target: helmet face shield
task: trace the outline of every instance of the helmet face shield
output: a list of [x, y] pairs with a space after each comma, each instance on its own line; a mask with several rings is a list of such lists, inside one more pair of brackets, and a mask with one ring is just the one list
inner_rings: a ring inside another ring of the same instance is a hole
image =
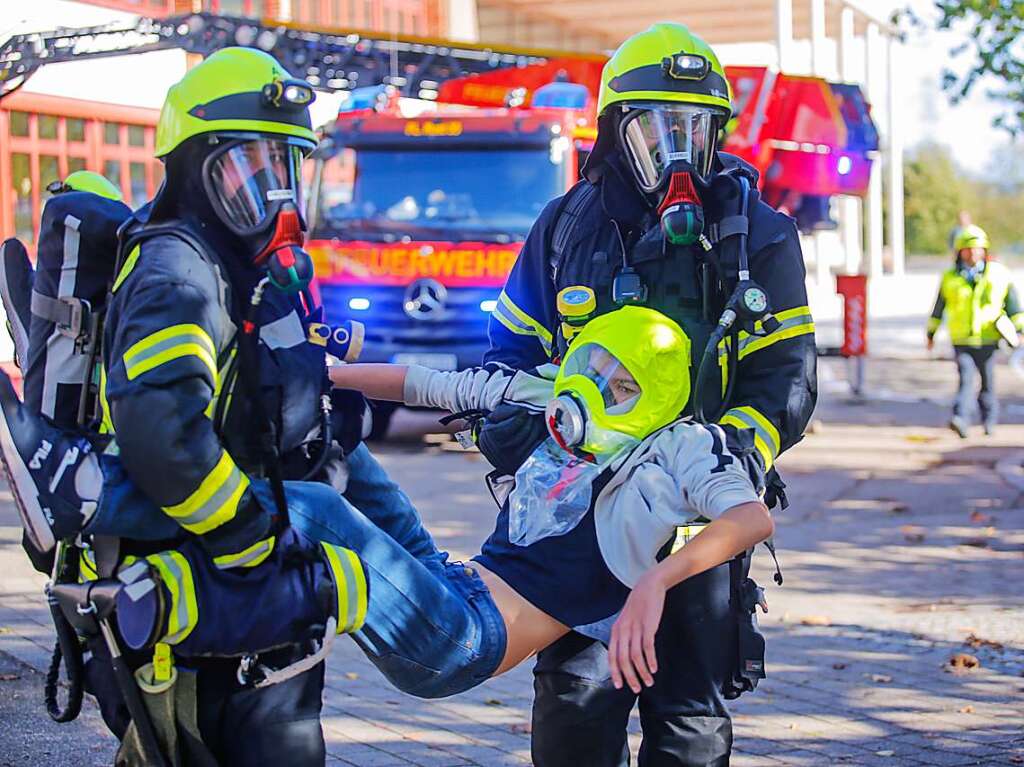
[[644, 192], [653, 192], [665, 182], [670, 164], [681, 160], [688, 162], [702, 177], [710, 173], [717, 137], [718, 110], [690, 105], [652, 102], [627, 105], [628, 111], [620, 123], [620, 139], [640, 187]]
[[291, 201], [300, 212], [303, 208], [301, 174], [303, 151], [301, 147], [286, 140], [265, 138], [243, 139], [230, 144], [224, 149], [213, 153], [205, 163], [204, 181], [209, 197], [222, 221], [235, 233], [243, 236], [259, 232], [274, 218], [283, 203]]

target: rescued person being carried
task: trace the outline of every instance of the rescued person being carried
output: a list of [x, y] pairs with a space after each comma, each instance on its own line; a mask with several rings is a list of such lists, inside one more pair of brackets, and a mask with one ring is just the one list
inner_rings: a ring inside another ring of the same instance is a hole
[[[690, 395], [690, 341], [677, 324], [652, 309], [628, 306], [591, 320], [575, 338], [563, 362], [523, 373], [496, 364], [453, 373], [389, 364], [348, 364], [330, 368], [335, 387], [360, 390], [370, 397], [450, 410], [492, 409], [507, 402], [546, 413], [549, 435], [522, 465], [498, 515], [496, 527], [470, 564], [449, 562], [411, 508], [404, 515], [380, 517], [359, 511], [326, 484], [285, 482], [291, 526], [308, 537], [352, 550], [360, 558], [368, 589], [364, 623], [352, 637], [394, 686], [419, 697], [442, 697], [462, 692], [515, 666], [573, 629], [608, 643], [613, 679], [636, 690], [651, 685], [658, 666], [653, 647], [667, 589], [729, 559], [771, 536], [773, 523], [740, 461], [728, 451], [721, 428], [678, 418]], [[700, 534], [678, 551], [664, 557], [677, 528], [697, 520], [711, 520]], [[5, 418], [34, 418], [3, 389]], [[69, 483], [63, 483], [68, 506], [80, 503]], [[118, 610], [131, 611], [131, 600], [121, 600]]]

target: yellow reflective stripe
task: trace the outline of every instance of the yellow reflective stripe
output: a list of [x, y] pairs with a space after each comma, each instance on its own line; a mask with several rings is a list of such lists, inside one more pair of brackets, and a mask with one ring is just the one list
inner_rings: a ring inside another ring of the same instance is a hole
[[114, 429], [109, 404], [106, 395], [106, 389], [107, 381], [105, 369], [101, 364], [100, 369], [99, 398], [101, 409], [101, 416], [100, 433], [109, 434], [114, 434]]
[[219, 556], [214, 558], [214, 564], [219, 569], [226, 569], [242, 567], [255, 567], [264, 561], [273, 551], [276, 538], [272, 536], [252, 545], [237, 553]]
[[492, 314], [504, 325], [515, 333], [522, 335], [532, 335], [537, 337], [546, 351], [550, 352], [553, 340], [551, 332], [541, 323], [531, 317], [514, 303], [504, 290], [499, 296], [497, 304]]
[[[738, 359], [742, 360], [750, 354], [782, 341], [798, 336], [815, 333], [815, 327], [809, 307], [801, 306], [779, 312], [774, 315], [781, 325], [773, 333], [766, 335], [756, 335], [764, 329], [760, 320], [755, 325], [755, 334], [744, 331], [739, 332], [739, 346]], [[720, 347], [720, 357], [725, 353]]]
[[356, 599], [356, 609], [351, 623], [345, 631], [352, 632], [360, 630], [365, 623], [368, 603], [368, 590], [364, 570], [361, 562], [353, 550], [346, 549], [344, 554], [348, 558], [351, 570], [354, 575], [354, 584]]
[[123, 360], [129, 380], [133, 380], [144, 373], [170, 361], [186, 356], [196, 356], [207, 366], [214, 382], [218, 379], [215, 347], [209, 336], [199, 325], [189, 323], [167, 327], [148, 336], [132, 345], [123, 355]]
[[321, 541], [336, 590], [337, 606], [338, 634], [358, 631], [365, 624], [368, 590], [362, 564], [354, 552], [348, 549]]
[[156, 567], [171, 596], [171, 607], [165, 636], [160, 640], [168, 644], [178, 644], [189, 635], [198, 623], [198, 606], [194, 581], [189, 563], [181, 553], [176, 551], [167, 551], [145, 557], [148, 561]]
[[236, 513], [238, 504], [249, 485], [249, 481], [246, 475], [240, 471], [226, 451], [222, 451], [218, 461], [198, 487], [188, 498], [176, 505], [164, 507], [165, 512], [192, 533], [201, 534], [217, 527], [233, 519]]
[[98, 573], [93, 554], [90, 549], [82, 549], [80, 552], [79, 565], [80, 569], [79, 580], [81, 582], [89, 581], [98, 579]]
[[135, 267], [141, 251], [141, 245], [136, 245], [130, 253], [128, 257], [125, 261], [112, 287], [112, 292], [116, 292], [131, 273]]
[[780, 436], [775, 426], [762, 414], [754, 408], [747, 405], [730, 409], [718, 422], [723, 425], [731, 425], [741, 429], [753, 429], [755, 433], [755, 446], [764, 460], [766, 470], [771, 467], [781, 448]]

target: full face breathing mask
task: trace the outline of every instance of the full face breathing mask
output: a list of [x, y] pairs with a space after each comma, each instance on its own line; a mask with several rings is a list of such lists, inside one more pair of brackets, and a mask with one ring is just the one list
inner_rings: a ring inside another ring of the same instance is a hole
[[566, 451], [577, 451], [594, 456], [607, 455], [639, 440], [675, 419], [686, 405], [690, 391], [690, 340], [678, 325], [655, 310], [639, 306], [626, 306], [590, 321], [574, 339], [555, 379], [554, 396], [546, 408], [545, 419], [552, 438]]
[[676, 245], [689, 245], [697, 242], [704, 230], [704, 213], [700, 193], [711, 170], [720, 115], [718, 110], [685, 104], [647, 103], [639, 102], [628, 105], [619, 125], [619, 141], [628, 159], [638, 186], [642, 192], [658, 199], [658, 211], [666, 240]]
[[301, 165], [304, 151], [310, 148], [298, 140], [256, 137], [230, 140], [210, 153], [202, 165], [204, 187], [219, 220], [250, 248], [252, 264], [266, 267], [271, 282], [278, 288], [287, 292], [296, 292], [307, 287], [313, 275], [312, 259], [303, 249], [305, 225], [301, 212], [302, 200]]

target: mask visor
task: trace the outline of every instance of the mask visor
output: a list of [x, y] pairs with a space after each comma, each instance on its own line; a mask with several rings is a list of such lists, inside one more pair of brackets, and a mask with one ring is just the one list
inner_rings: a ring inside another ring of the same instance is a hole
[[705, 176], [710, 172], [716, 137], [716, 114], [714, 110], [686, 105], [638, 104], [624, 118], [620, 127], [622, 144], [628, 156], [641, 189], [646, 192], [654, 192], [664, 181], [668, 167], [672, 162], [680, 160], [688, 162], [700, 175]]
[[567, 379], [573, 375], [580, 375], [590, 380], [596, 387], [602, 398], [606, 414], [616, 415], [630, 412], [640, 398], [641, 388], [633, 375], [613, 354], [598, 344], [590, 343], [573, 350], [563, 364], [563, 376]]
[[300, 147], [281, 140], [253, 139], [235, 143], [211, 160], [209, 173], [210, 189], [212, 200], [224, 222], [240, 236], [261, 231], [269, 218], [276, 214], [282, 202], [292, 201], [300, 212], [303, 206], [300, 170], [303, 155]]

